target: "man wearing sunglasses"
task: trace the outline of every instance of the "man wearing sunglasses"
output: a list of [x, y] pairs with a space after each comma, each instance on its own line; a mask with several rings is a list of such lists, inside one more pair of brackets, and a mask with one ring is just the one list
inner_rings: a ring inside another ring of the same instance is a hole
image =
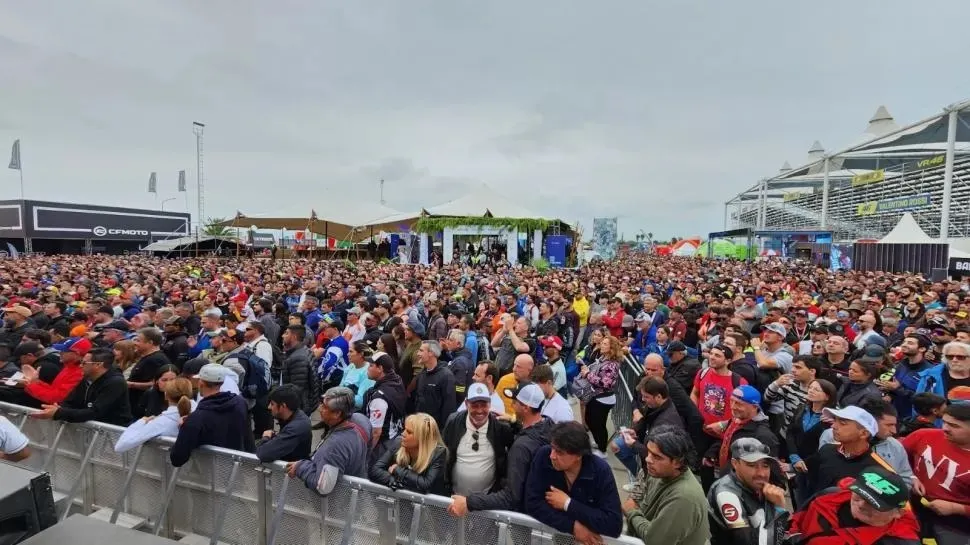
[[944, 397], [949, 400], [955, 399], [954, 394], [964, 389], [970, 389], [970, 344], [954, 341], [943, 346], [942, 352], [944, 365], [936, 365], [922, 372], [915, 393], [930, 392]]
[[442, 438], [450, 454], [446, 474], [446, 479], [456, 495], [465, 496], [476, 493], [487, 493], [493, 491], [504, 475], [508, 449], [515, 437], [508, 423], [501, 421], [491, 410], [491, 396], [484, 384], [474, 383], [470, 386], [464, 403], [467, 410], [453, 413], [448, 419], [443, 429]]

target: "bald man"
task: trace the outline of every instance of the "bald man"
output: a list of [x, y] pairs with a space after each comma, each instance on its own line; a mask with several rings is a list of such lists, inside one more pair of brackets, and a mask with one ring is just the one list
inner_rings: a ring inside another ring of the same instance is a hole
[[519, 354], [514, 359], [512, 371], [501, 377], [496, 387], [497, 392], [503, 401], [507, 415], [514, 415], [514, 411], [512, 405], [512, 398], [508, 395], [522, 382], [529, 382], [532, 371], [535, 365], [534, 359], [528, 354]]

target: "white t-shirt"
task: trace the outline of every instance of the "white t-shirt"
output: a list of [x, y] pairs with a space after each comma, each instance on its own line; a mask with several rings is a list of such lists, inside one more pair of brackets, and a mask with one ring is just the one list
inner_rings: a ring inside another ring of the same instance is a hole
[[28, 446], [29, 442], [28, 438], [12, 423], [6, 418], [0, 415], [0, 452], [6, 455], [10, 455], [18, 453]]
[[[475, 429], [466, 415], [466, 432], [460, 439], [456, 449], [456, 460], [452, 477], [455, 494], [466, 496], [473, 493], [487, 492], [494, 483], [496, 466], [495, 461], [495, 453], [487, 438], [487, 434], [489, 425], [487, 421], [481, 428]], [[477, 450], [473, 448], [477, 442]], [[476, 435], [478, 440], [473, 439]]]
[[556, 423], [569, 422], [574, 421], [574, 415], [571, 407], [568, 401], [561, 396], [557, 391], [552, 398], [546, 400], [541, 413], [544, 416], [548, 417]]

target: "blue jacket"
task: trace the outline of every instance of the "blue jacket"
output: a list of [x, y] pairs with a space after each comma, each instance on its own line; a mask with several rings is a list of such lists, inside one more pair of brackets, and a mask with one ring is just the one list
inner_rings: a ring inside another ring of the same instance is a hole
[[[944, 384], [943, 373], [946, 372], [946, 364], [935, 364], [919, 374], [919, 380], [914, 393], [931, 392], [946, 398], [946, 393], [944, 390]], [[938, 419], [937, 423], [938, 427], [942, 425]], [[915, 417], [915, 412], [912, 413]]]
[[[567, 486], [564, 474], [553, 467], [550, 460], [551, 446], [546, 445], [536, 450], [526, 484], [524, 502], [528, 514], [562, 533], [573, 534], [574, 522], [578, 521], [595, 533], [611, 537], [619, 537], [623, 528], [623, 520], [618, 492], [612, 470], [606, 461], [591, 455], [584, 456], [579, 474], [571, 488]], [[565, 492], [571, 497], [566, 512], [554, 509], [545, 501], [545, 494], [551, 485]]]
[[470, 331], [466, 333], [465, 347], [471, 354], [472, 361], [473, 365], [477, 366], [478, 361], [479, 347], [477, 335], [474, 331]]
[[635, 335], [634, 340], [630, 347], [631, 348], [631, 352], [639, 363], [642, 363], [647, 354], [651, 352], [650, 347], [656, 343], [656, 326], [652, 326], [645, 334], [643, 330], [638, 329]]
[[931, 368], [932, 364], [923, 360], [914, 368], [909, 365], [907, 360], [905, 360], [897, 364], [893, 375], [894, 379], [900, 383], [900, 387], [892, 393], [893, 404], [901, 418], [905, 418], [913, 412], [912, 397], [916, 391], [920, 382], [920, 374], [925, 371]]
[[189, 358], [194, 358], [200, 356], [203, 350], [211, 348], [211, 339], [204, 330], [195, 336], [196, 340], [196, 345], [190, 348], [188, 352]]

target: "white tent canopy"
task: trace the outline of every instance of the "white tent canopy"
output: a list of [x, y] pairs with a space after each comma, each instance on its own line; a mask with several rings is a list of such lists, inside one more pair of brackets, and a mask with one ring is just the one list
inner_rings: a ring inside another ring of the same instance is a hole
[[939, 243], [940, 241], [932, 238], [927, 235], [918, 224], [911, 213], [906, 212], [901, 218], [895, 227], [879, 241], [879, 243], [892, 244], [911, 244], [934, 243]]
[[543, 217], [517, 204], [514, 197], [496, 192], [483, 183], [480, 187], [459, 198], [436, 206], [428, 207], [424, 209], [430, 216], [469, 217], [482, 217], [487, 215], [504, 218], [539, 218]]
[[230, 244], [236, 244], [237, 240], [230, 237], [220, 237], [208, 235], [203, 235], [199, 237], [190, 236], [161, 240], [152, 243], [142, 248], [142, 251], [155, 252], [164, 252], [173, 251], [183, 246], [188, 246], [197, 243], [207, 242], [212, 240], [216, 240]]

